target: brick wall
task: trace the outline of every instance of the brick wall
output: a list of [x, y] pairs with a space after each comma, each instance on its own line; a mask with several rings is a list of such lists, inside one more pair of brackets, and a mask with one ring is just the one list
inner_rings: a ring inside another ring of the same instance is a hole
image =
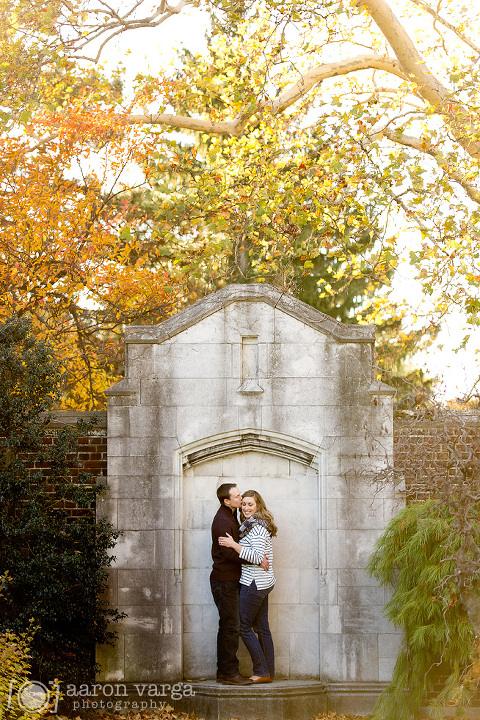
[[[48, 424], [47, 435], [44, 442], [48, 444], [53, 443], [53, 438], [61, 425], [66, 424], [75, 425], [78, 420], [89, 421], [94, 415], [98, 418], [98, 422], [94, 429], [87, 434], [79, 437], [78, 442], [78, 455], [72, 458], [70, 469], [73, 478], [78, 473], [83, 471], [91, 474], [98, 479], [107, 477], [107, 439], [106, 412], [55, 411], [53, 421]], [[89, 509], [79, 508], [73, 502], [63, 501], [63, 507], [69, 509], [69, 513], [72, 517], [81, 516], [94, 512], [94, 508]], [[42, 470], [47, 483], [46, 490], [48, 491], [48, 479], [49, 471], [47, 466], [43, 466], [36, 462], [31, 462], [30, 467], [36, 470]]]
[[455, 482], [456, 478], [473, 478], [473, 474], [480, 465], [480, 411], [473, 410], [442, 413], [436, 409], [434, 418], [429, 419], [425, 417], [420, 421], [413, 422], [409, 417], [401, 417], [394, 421], [394, 465], [396, 470], [404, 480], [410, 499], [423, 498], [430, 493], [431, 489], [442, 482], [448, 484]]
[[106, 477], [107, 471], [107, 428], [106, 424], [107, 420], [106, 411], [98, 412], [64, 411], [55, 411], [54, 415], [54, 419], [48, 426], [48, 434], [53, 435], [62, 424], [76, 424], [78, 420], [82, 420], [89, 421], [94, 415], [100, 420], [91, 432], [87, 435], [80, 437], [78, 443], [78, 460], [85, 471], [89, 472], [98, 477]]
[[[394, 456], [397, 466], [407, 467], [411, 466], [410, 472], [406, 474], [407, 486], [418, 468], [418, 458], [423, 455], [424, 463], [430, 457], [433, 464], [443, 458], [445, 462], [448, 456], [444, 442], [441, 436], [445, 429], [435, 421], [430, 422], [426, 420], [416, 427], [414, 431], [409, 427], [395, 428], [394, 437]], [[95, 429], [88, 435], [79, 438], [78, 448], [79, 454], [78, 459], [84, 469], [99, 478], [107, 478], [107, 415], [106, 411], [96, 413], [75, 411], [55, 411], [55, 420], [48, 426], [51, 434], [55, 433], [59, 426], [64, 423], [75, 424], [78, 419], [89, 420], [94, 414], [99, 418], [99, 422]], [[480, 431], [480, 411], [469, 411], [462, 414], [462, 424], [464, 423], [466, 431], [466, 437], [470, 437], [472, 444], [478, 444], [478, 438]]]

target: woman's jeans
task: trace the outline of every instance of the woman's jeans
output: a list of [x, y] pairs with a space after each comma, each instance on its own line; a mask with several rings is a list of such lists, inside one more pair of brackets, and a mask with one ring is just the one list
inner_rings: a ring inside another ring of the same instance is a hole
[[254, 581], [248, 586], [240, 584], [240, 632], [242, 639], [250, 654], [253, 665], [253, 674], [259, 676], [269, 675], [274, 678], [274, 647], [268, 621], [268, 595], [274, 587], [272, 586], [266, 589], [258, 589]]

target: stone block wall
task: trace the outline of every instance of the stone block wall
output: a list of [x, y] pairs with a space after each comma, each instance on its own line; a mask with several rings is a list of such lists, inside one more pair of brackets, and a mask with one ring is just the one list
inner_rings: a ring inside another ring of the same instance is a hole
[[[288, 528], [291, 514], [298, 515], [297, 500], [302, 490], [307, 498], [306, 481], [310, 483], [311, 500], [315, 499], [318, 475], [308, 455], [288, 459], [255, 451], [253, 435], [237, 452], [197, 462], [201, 454], [190, 453], [183, 471], [184, 491], [183, 578], [174, 564], [171, 548], [173, 528], [167, 526], [174, 509], [167, 483], [153, 485], [149, 475], [111, 477], [109, 483], [118, 496], [101, 504], [115, 520], [111, 507], [124, 516], [124, 525], [134, 539], [139, 527], [152, 535], [152, 545], [146, 548], [132, 540], [120, 552], [129, 554], [135, 567], [118, 568], [111, 576], [111, 602], [130, 614], [120, 628], [120, 647], [99, 649], [105, 679], [125, 679], [124, 664], [141, 652], [163, 680], [169, 660], [167, 653], [190, 651], [183, 672], [186, 678], [200, 674], [215, 642], [216, 614], [205, 579], [208, 574], [210, 540], [205, 530], [216, 507], [210, 493], [220, 479], [242, 477], [242, 488], [259, 485], [273, 507], [278, 524]], [[339, 473], [326, 472], [328, 505], [320, 522], [326, 526], [325, 543], [313, 548], [309, 542], [309, 526], [294, 526], [295, 541], [309, 550], [298, 563], [291, 532], [276, 544], [276, 554], [283, 554], [284, 564], [277, 572], [278, 583], [271, 597], [271, 622], [276, 642], [276, 654], [279, 677], [303, 677], [322, 656], [322, 678], [369, 683], [374, 677], [379, 681], [389, 681], [401, 639], [383, 618], [382, 610], [389, 594], [363, 571], [373, 542], [397, 509], [394, 497], [372, 497], [367, 478], [360, 479], [356, 460], [367, 461], [357, 453], [359, 445], [343, 440], [346, 451], [340, 460]], [[80, 460], [98, 477], [106, 477], [106, 414], [100, 414], [101, 422], [93, 434], [79, 440]], [[435, 447], [438, 461], [438, 430], [435, 423], [425, 421], [415, 432], [389, 438], [395, 459], [397, 447], [402, 455], [399, 459], [405, 467], [410, 446]], [[128, 448], [140, 455], [148, 450], [149, 427], [141, 424]], [[479, 437], [480, 414], [472, 411], [463, 417], [472, 438]], [[87, 413], [56, 413], [60, 422], [76, 422], [78, 417], [89, 418]], [[376, 417], [377, 438], [388, 417], [384, 399], [384, 414]], [[321, 553], [326, 553], [326, 571], [318, 578], [318, 564]], [[144, 644], [153, 636], [163, 652], [157, 660], [156, 649]], [[244, 647], [241, 651], [242, 670], [248, 671], [248, 656]], [[180, 651], [174, 630], [180, 626], [183, 639]], [[125, 404], [129, 395], [119, 396], [119, 407], [133, 407]], [[114, 450], [121, 446], [114, 434], [109, 441]], [[127, 679], [144, 681], [147, 676], [130, 674]], [[311, 629], [318, 623], [318, 635], [312, 636]], [[154, 566], [155, 561], [165, 564], [163, 571]], [[180, 679], [176, 666], [171, 679]], [[309, 523], [318, 527], [314, 515]], [[340, 471], [347, 470], [347, 477], [343, 479]], [[113, 433], [119, 429], [114, 420]]]
[[[108, 495], [97, 508], [124, 533], [115, 550], [117, 560], [111, 575], [111, 602], [129, 615], [121, 624], [115, 649], [100, 649], [103, 681], [161, 681], [214, 677], [216, 618], [209, 588], [211, 520], [218, 507], [215, 490], [222, 482], [237, 482], [241, 490], [254, 487], [264, 496], [280, 528], [274, 551], [278, 583], [271, 595], [271, 616], [278, 661], [278, 677], [297, 679], [313, 677], [331, 682], [376, 682], [387, 677], [395, 656], [396, 632], [381, 619], [385, 596], [364, 573], [370, 549], [400, 502], [391, 488], [374, 495], [366, 477], [392, 452], [392, 389], [374, 381], [372, 364], [374, 335], [372, 327], [347, 326], [266, 285], [231, 285], [156, 326], [126, 328], [126, 378], [108, 391]], [[248, 673], [248, 657], [242, 659]]]

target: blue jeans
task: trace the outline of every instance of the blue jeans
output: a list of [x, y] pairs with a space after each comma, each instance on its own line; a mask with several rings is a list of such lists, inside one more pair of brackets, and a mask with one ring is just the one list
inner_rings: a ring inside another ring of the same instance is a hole
[[274, 647], [268, 621], [268, 596], [274, 586], [266, 589], [258, 589], [254, 580], [249, 586], [240, 585], [240, 634], [245, 645], [250, 654], [253, 665], [253, 674], [259, 676], [269, 675], [274, 678]]

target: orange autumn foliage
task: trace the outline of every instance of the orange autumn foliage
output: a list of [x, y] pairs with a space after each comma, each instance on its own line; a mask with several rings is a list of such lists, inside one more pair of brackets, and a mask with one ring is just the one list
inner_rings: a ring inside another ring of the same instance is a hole
[[82, 409], [103, 408], [103, 391], [121, 375], [121, 334], [124, 323], [156, 322], [174, 310], [184, 291], [164, 258], [157, 258], [154, 252], [141, 252], [137, 245], [134, 224], [125, 225], [126, 202], [121, 201], [122, 193], [133, 184], [131, 167], [136, 164], [135, 183], [140, 186], [146, 179], [138, 168], [162, 140], [152, 134], [147, 136], [128, 125], [114, 109], [98, 104], [90, 106], [83, 96], [60, 112], [40, 110], [21, 133], [0, 136], [0, 320], [14, 313], [32, 315], [36, 332], [54, 346], [65, 367], [64, 406]]

